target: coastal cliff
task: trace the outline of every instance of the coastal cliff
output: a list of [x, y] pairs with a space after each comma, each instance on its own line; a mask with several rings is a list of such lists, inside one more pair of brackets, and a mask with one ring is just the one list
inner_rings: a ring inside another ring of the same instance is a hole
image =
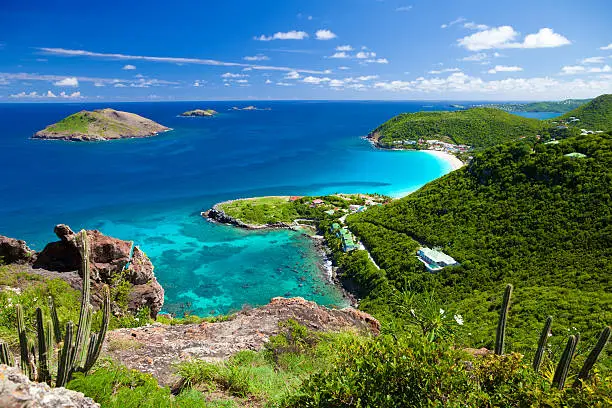
[[99, 110], [87, 111], [83, 110], [72, 115], [35, 133], [33, 138], [40, 139], [75, 141], [103, 141], [117, 139], [150, 137], [169, 130], [169, 128], [137, 114], [107, 108]]

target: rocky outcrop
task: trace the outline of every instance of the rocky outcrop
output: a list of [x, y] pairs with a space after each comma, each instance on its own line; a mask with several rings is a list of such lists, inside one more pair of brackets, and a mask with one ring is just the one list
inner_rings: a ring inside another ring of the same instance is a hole
[[10, 263], [25, 264], [31, 262], [35, 253], [35, 252], [28, 247], [25, 241], [15, 239], [3, 236], [0, 235], [0, 259], [5, 263]]
[[77, 408], [97, 408], [101, 407], [90, 398], [86, 397], [81, 393], [69, 390], [63, 387], [57, 388], [52, 388], [44, 383], [31, 382], [27, 377], [22, 374], [18, 368], [0, 365], [0, 408], [62, 408], [66, 407]]
[[197, 109], [189, 111], [184, 112], [179, 116], [188, 117], [211, 117], [219, 113], [212, 109]]
[[[134, 311], [144, 306], [150, 308], [152, 317], [155, 317], [163, 305], [164, 290], [154, 276], [152, 263], [146, 255], [130, 241], [126, 241], [104, 235], [99, 230], [87, 230], [90, 247], [91, 276], [93, 288], [92, 300], [96, 303], [97, 288], [101, 288], [105, 284], [114, 285], [117, 279], [122, 279], [133, 285], [130, 291], [128, 309]], [[48, 271], [67, 273], [76, 271], [80, 274], [81, 257], [76, 240], [76, 233], [68, 226], [60, 223], [53, 230], [60, 240], [47, 244], [41, 252], [32, 257], [32, 268]], [[74, 276], [66, 275], [68, 281], [72, 284], [74, 280]]]
[[377, 335], [380, 331], [380, 323], [368, 314], [352, 308], [337, 310], [327, 308], [301, 298], [274, 298], [269, 304], [262, 307], [239, 312], [231, 320], [213, 323], [178, 325], [163, 325], [158, 323], [140, 328], [114, 330], [107, 335], [105, 349], [110, 356], [131, 368], [152, 374], [164, 385], [173, 385], [178, 379], [173, 370], [173, 366], [178, 362], [190, 359], [203, 359], [209, 361], [218, 361], [224, 359], [241, 350], [260, 350], [271, 336], [279, 333], [279, 322], [293, 319], [313, 330], [324, 331], [357, 330]]

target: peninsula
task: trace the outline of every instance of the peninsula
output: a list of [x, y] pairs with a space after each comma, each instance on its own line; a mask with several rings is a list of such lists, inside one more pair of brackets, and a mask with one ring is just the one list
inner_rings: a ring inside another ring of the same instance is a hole
[[184, 112], [179, 116], [188, 117], [210, 117], [214, 116], [218, 114], [218, 112], [212, 109], [194, 109], [196, 110], [192, 110]]
[[56, 123], [48, 126], [44, 129], [34, 134], [33, 138], [40, 139], [75, 141], [102, 141], [118, 139], [150, 137], [172, 129], [136, 114], [107, 108], [99, 110], [89, 111], [84, 110], [71, 115]]

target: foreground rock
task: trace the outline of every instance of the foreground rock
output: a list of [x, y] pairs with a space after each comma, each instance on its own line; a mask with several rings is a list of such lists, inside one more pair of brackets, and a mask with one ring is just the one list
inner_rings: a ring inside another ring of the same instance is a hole
[[197, 109], [189, 111], [184, 112], [179, 116], [190, 117], [211, 117], [219, 113], [212, 109]]
[[36, 253], [28, 247], [25, 241], [15, 239], [3, 236], [0, 236], [0, 259], [5, 263], [25, 264], [31, 262], [33, 255]]
[[[156, 316], [163, 306], [164, 290], [155, 278], [151, 261], [141, 250], [130, 241], [125, 241], [107, 236], [96, 230], [88, 230], [87, 234], [89, 239], [91, 251], [91, 276], [93, 288], [92, 299], [94, 303], [98, 302], [101, 287], [105, 284], [112, 285], [120, 278], [132, 285], [130, 290], [128, 307], [129, 311], [135, 311], [145, 306], [150, 309], [152, 317]], [[57, 276], [69, 282], [73, 287], [80, 288], [80, 267], [81, 259], [76, 240], [76, 235], [68, 225], [60, 224], [55, 227], [54, 231], [60, 240], [47, 244], [41, 252], [18, 257], [13, 261], [8, 261], [7, 257], [4, 262], [25, 264], [30, 265], [33, 271], [39, 271], [39, 275], [50, 277]], [[24, 242], [0, 236], [0, 243], [7, 242], [13, 243], [7, 251], [0, 252], [0, 256], [5, 253], [16, 253], [21, 254], [28, 249]], [[114, 311], [119, 312], [118, 307], [114, 305]], [[16, 247], [19, 251], [15, 249], [15, 242], [19, 243]]]
[[169, 128], [136, 114], [107, 108], [93, 111], [80, 111], [36, 133], [32, 138], [74, 141], [102, 141], [115, 139], [148, 137], [157, 135], [158, 133], [170, 130]]
[[58, 408], [63, 407], [86, 408], [101, 407], [90, 398], [86, 397], [81, 393], [69, 390], [65, 388], [52, 388], [44, 383], [31, 382], [26, 376], [22, 375], [18, 368], [0, 365], [0, 408]]
[[322, 331], [336, 331], [350, 329], [378, 334], [380, 330], [380, 323], [369, 314], [350, 308], [335, 310], [326, 308], [300, 298], [274, 298], [269, 305], [258, 308], [239, 312], [231, 320], [222, 322], [168, 326], [160, 324], [131, 329], [121, 329], [110, 332], [106, 337], [105, 352], [128, 367], [152, 374], [164, 385], [174, 385], [178, 379], [172, 367], [178, 362], [191, 359], [201, 359], [209, 361], [218, 361], [224, 359], [241, 350], [260, 350], [269, 337], [279, 333], [278, 323], [289, 319], [293, 319], [313, 330]]

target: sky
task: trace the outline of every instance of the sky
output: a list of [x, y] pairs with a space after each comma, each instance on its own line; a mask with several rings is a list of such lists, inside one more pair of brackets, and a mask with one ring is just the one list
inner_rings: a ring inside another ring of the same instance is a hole
[[0, 5], [0, 102], [227, 100], [555, 100], [592, 97], [612, 91], [612, 0], [556, 1], [398, 0], [332, 0], [114, 1], [57, 1], [1, 0]]

